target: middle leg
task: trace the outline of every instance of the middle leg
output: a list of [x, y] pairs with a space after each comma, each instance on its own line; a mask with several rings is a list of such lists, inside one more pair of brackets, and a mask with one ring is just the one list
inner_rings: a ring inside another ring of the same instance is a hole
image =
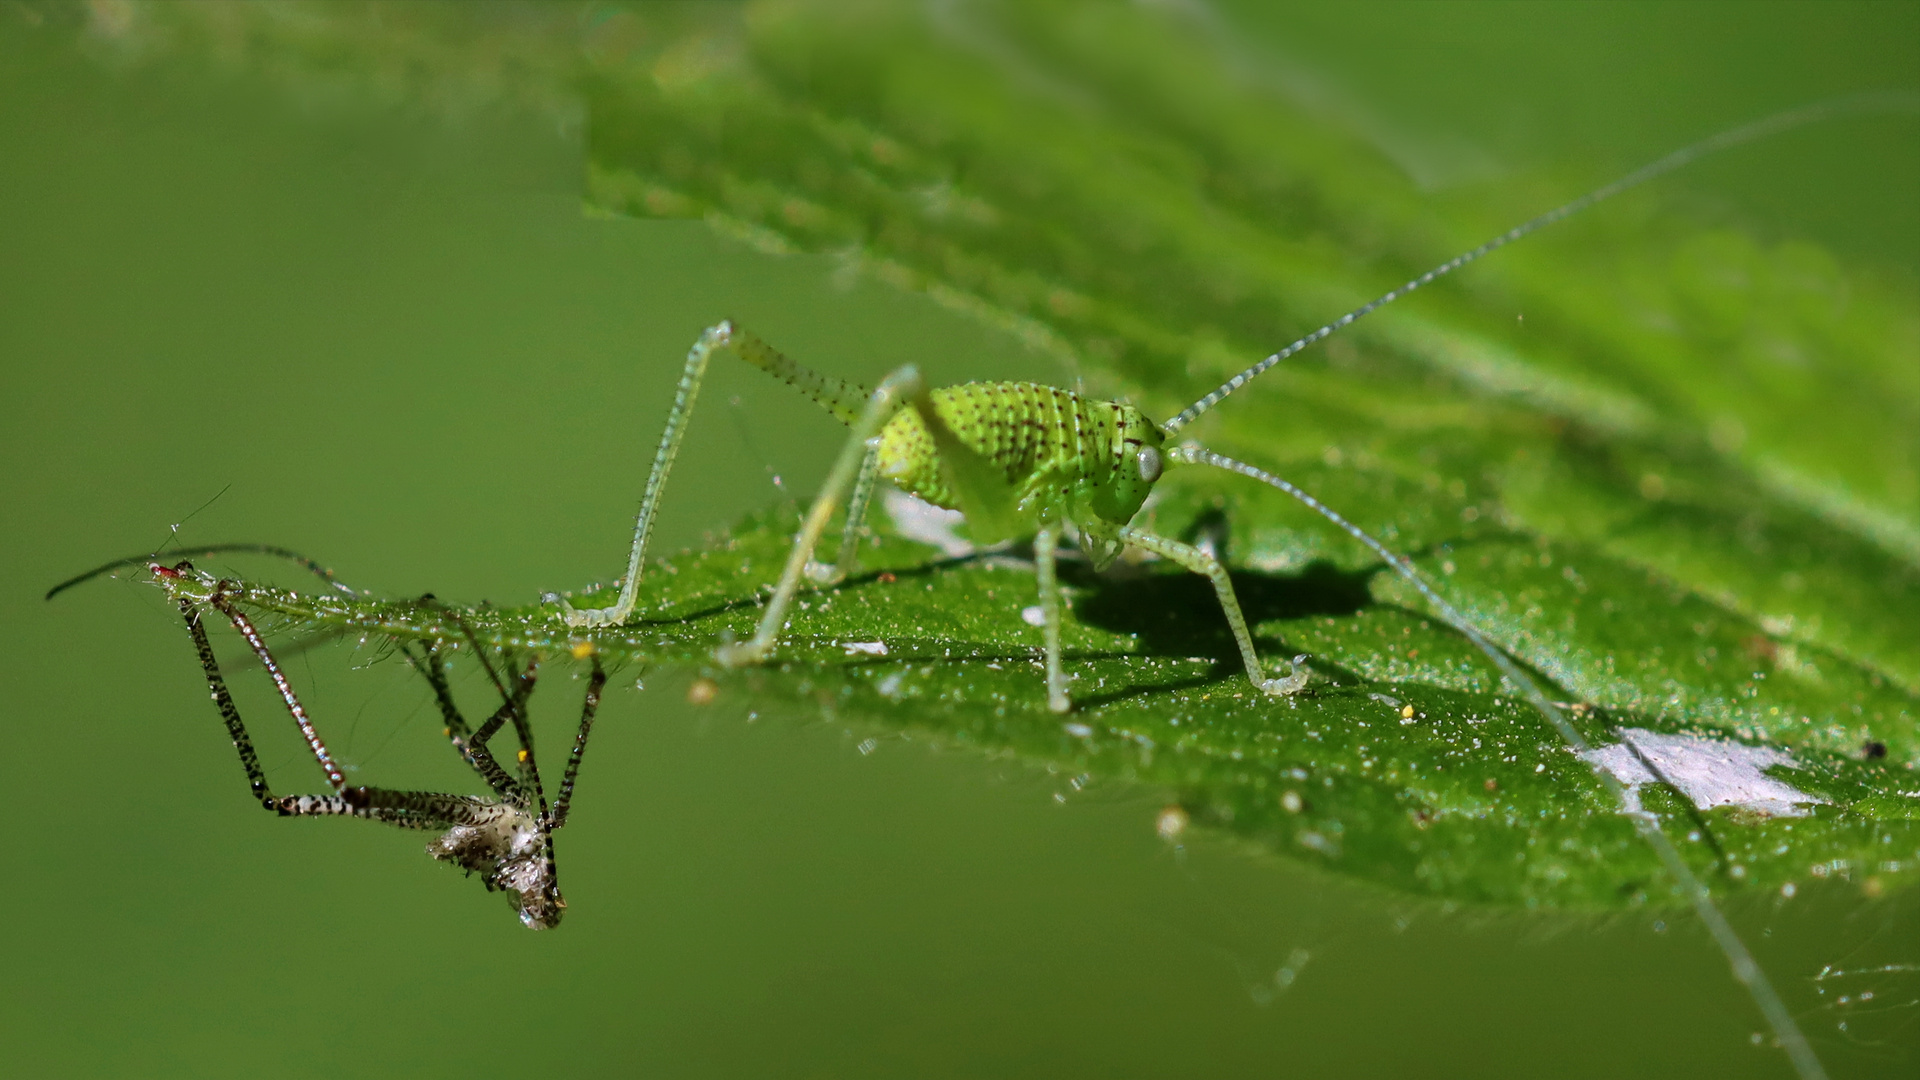
[[418, 657], [406, 643], [400, 644], [400, 652], [429, 683], [434, 692], [445, 723], [444, 732], [457, 752], [497, 795], [503, 798], [514, 798], [518, 792], [518, 784], [507, 775], [492, 756], [484, 740], [476, 742], [472, 731], [454, 701], [441, 654], [441, 643], [436, 640], [423, 646]]
[[840, 548], [836, 563], [827, 564], [809, 559], [806, 575], [817, 584], [830, 586], [842, 581], [858, 570], [860, 542], [869, 534], [866, 525], [866, 512], [877, 474], [878, 450], [869, 446], [848, 501]]
[[1042, 621], [1046, 683], [1049, 709], [1056, 713], [1066, 713], [1072, 708], [1061, 663], [1061, 617], [1056, 568], [1059, 527], [1050, 523], [1041, 525], [1035, 535], [1033, 547]]

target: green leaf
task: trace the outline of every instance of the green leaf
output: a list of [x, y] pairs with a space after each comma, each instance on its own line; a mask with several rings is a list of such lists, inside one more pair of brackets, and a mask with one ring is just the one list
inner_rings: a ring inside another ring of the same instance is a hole
[[[1920, 439], [1920, 295], [1908, 277], [1845, 266], [1810, 244], [1765, 240], [1643, 190], [1514, 247], [1371, 317], [1264, 376], [1193, 429], [1206, 444], [1288, 477], [1413, 559], [1498, 644], [1547, 681], [1594, 743], [1616, 744], [1621, 729], [1693, 736], [1696, 756], [1732, 744], [1777, 748], [1755, 771], [1805, 796], [1800, 817], [1642, 789], [1697, 870], [1719, 890], [1767, 889], [1829, 872], [1911, 883], [1920, 864]], [[1197, 25], [1148, 5], [987, 4], [958, 9], [770, 2], [736, 10], [600, 9], [587, 48], [519, 47], [580, 87], [589, 105], [589, 198], [606, 213], [699, 218], [769, 250], [818, 252], [971, 314], [1072, 365], [1092, 393], [1129, 397], [1164, 418], [1262, 354], [1607, 176], [1554, 177], [1440, 198], [1422, 192], [1373, 145], [1262, 86]], [[1598, 909], [1673, 900], [1654, 859], [1591, 773], [1461, 638], [1358, 545], [1293, 502], [1239, 478], [1176, 470], [1146, 514], [1165, 535], [1212, 538], [1227, 554], [1265, 655], [1313, 654], [1312, 692], [1280, 702], [1250, 692], [1207, 584], [1159, 564], [1066, 575], [1074, 614], [1067, 641], [1080, 710], [1064, 721], [1046, 711], [1035, 656], [1032, 570], [997, 554], [951, 560], [897, 536], [875, 547], [865, 576], [805, 599], [771, 665], [742, 673], [712, 668], [712, 647], [749, 631], [794, 527], [787, 510], [739, 525], [725, 543], [651, 568], [644, 621], [589, 641], [608, 660], [715, 679], [724, 705], [776, 700], [1081, 776], [1163, 785], [1195, 821], [1352, 876], [1451, 900]], [[432, 609], [247, 586], [245, 605], [296, 626], [342, 625], [405, 639], [458, 637]], [[541, 606], [467, 614], [480, 642], [563, 656], [582, 641]], [[381, 47], [418, 60], [405, 29], [385, 29]]]
[[[1341, 570], [1322, 560], [1297, 571], [1237, 573], [1235, 585], [1271, 652], [1279, 642], [1313, 650], [1322, 680], [1310, 693], [1277, 702], [1249, 689], [1206, 582], [1167, 565], [1141, 564], [1102, 578], [1071, 562], [1064, 573], [1075, 617], [1067, 636], [1078, 709], [1065, 719], [1047, 710], [1033, 629], [1015, 614], [1035, 599], [1032, 566], [996, 553], [949, 558], [921, 544], [891, 536], [866, 552], [864, 573], [838, 587], [804, 595], [773, 664], [730, 673], [710, 662], [716, 645], [752, 634], [765, 590], [741, 585], [775, 576], [798, 520], [787, 512], [747, 521], [714, 547], [664, 561], [649, 570], [649, 605], [631, 626], [592, 633], [568, 629], [555, 606], [465, 610], [246, 586], [242, 606], [291, 630], [330, 627], [464, 647], [536, 651], [559, 663], [592, 652], [658, 683], [661, 673], [696, 672], [718, 691], [695, 696], [729, 712], [787, 699], [832, 717], [1043, 765], [1076, 789], [1092, 780], [1141, 782], [1170, 789], [1189, 819], [1362, 879], [1446, 899], [1587, 909], [1670, 900], [1655, 860], [1585, 763], [1572, 755], [1528, 704], [1501, 694], [1479, 657], [1454, 632], [1396, 601], [1377, 569]], [[1705, 813], [1659, 794], [1645, 800], [1692, 837], [1683, 847], [1699, 871], [1740, 887], [1773, 888], [1820, 868], [1871, 867], [1891, 883], [1910, 873], [1883, 856], [1915, 842], [1914, 801], [1883, 766], [1797, 747], [1792, 768], [1772, 772], [1816, 804], [1807, 817], [1769, 816], [1739, 804]], [[1716, 735], [1711, 725], [1675, 723], [1673, 713], [1577, 710], [1590, 739], [1608, 744], [1612, 725]], [[1507, 584], [1540, 566], [1542, 551], [1526, 543], [1489, 565]], [[214, 580], [177, 583], [179, 595], [204, 600]], [[574, 598], [588, 604], [612, 600], [605, 590]]]

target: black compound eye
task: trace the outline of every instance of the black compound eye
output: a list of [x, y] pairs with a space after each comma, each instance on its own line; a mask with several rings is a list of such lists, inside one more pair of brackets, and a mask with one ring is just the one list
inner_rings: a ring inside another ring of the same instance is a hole
[[1142, 447], [1137, 454], [1137, 466], [1139, 474], [1142, 480], [1148, 483], [1153, 483], [1161, 476], [1163, 464], [1161, 456], [1158, 450], [1152, 447]]

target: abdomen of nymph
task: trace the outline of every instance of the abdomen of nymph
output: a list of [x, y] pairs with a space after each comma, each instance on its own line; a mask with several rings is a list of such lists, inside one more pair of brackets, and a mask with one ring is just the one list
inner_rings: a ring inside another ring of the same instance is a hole
[[[1020, 489], [1045, 475], [1046, 481], [1067, 484], [1107, 465], [1113, 454], [1117, 408], [1108, 402], [1087, 399], [1068, 391], [1033, 383], [980, 382], [931, 390], [934, 413], [952, 430], [959, 441], [1000, 468], [1010, 485]], [[884, 427], [881, 438], [879, 469], [897, 485], [940, 506], [954, 507], [956, 500], [940, 473], [932, 439], [915, 409], [908, 405]]]

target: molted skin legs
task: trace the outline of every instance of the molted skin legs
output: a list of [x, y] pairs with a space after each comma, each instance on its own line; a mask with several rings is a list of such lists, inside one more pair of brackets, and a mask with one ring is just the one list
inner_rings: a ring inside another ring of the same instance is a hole
[[1249, 678], [1255, 687], [1270, 695], [1291, 695], [1303, 689], [1311, 675], [1304, 665], [1308, 655], [1300, 654], [1291, 659], [1289, 675], [1281, 678], [1268, 678], [1262, 667], [1244, 617], [1226, 571], [1216, 558], [1201, 549], [1129, 526], [1119, 529], [1119, 536], [1126, 543], [1169, 559], [1194, 572], [1209, 578], [1236, 639]]
[[[282, 816], [352, 816], [404, 828], [443, 831], [428, 847], [428, 854], [480, 875], [488, 890], [510, 892], [523, 924], [538, 930], [558, 924], [566, 906], [558, 889], [551, 833], [566, 822], [583, 753], [607, 677], [595, 659], [578, 730], [556, 803], [549, 809], [541, 787], [525, 707], [535, 685], [536, 664], [530, 660], [509, 686], [486, 667], [502, 696], [501, 707], [475, 731], [454, 706], [437, 643], [424, 645], [421, 657], [403, 643], [401, 651], [432, 685], [454, 748], [495, 793], [493, 797], [401, 790], [349, 785], [256, 626], [233, 602], [226, 582], [219, 582], [205, 601], [176, 597], [213, 698], [245, 771], [252, 796], [264, 809]], [[247, 643], [275, 685], [284, 704], [327, 779], [330, 794], [274, 796], [215, 657], [201, 617], [208, 606], [226, 617]], [[493, 756], [488, 743], [510, 720], [520, 740], [517, 775], [510, 775]], [[175, 580], [193, 572], [187, 563], [152, 569], [164, 579]]]

